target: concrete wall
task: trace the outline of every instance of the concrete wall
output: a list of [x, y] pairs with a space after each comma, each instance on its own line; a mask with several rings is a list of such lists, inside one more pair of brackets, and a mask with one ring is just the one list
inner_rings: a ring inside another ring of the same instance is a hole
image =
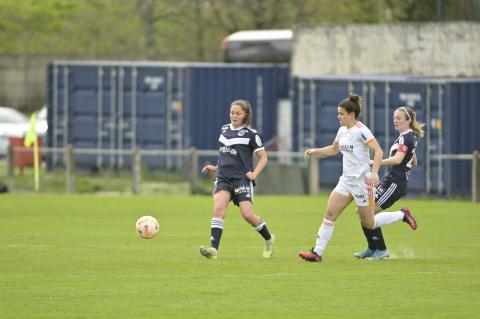
[[292, 62], [292, 71], [294, 75], [303, 76], [311, 76], [325, 74], [407, 74], [427, 76], [480, 76], [480, 23], [462, 22], [454, 23], [418, 23], [367, 25], [324, 26], [301, 26], [294, 29], [294, 42]]
[[47, 63], [54, 59], [47, 56], [12, 56], [0, 55], [0, 105], [16, 108], [25, 111], [30, 111], [38, 109], [44, 104], [46, 75], [46, 67]]

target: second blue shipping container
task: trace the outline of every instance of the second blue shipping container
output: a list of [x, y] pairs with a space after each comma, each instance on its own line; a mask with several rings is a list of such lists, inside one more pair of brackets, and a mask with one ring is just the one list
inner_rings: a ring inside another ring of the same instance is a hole
[[[409, 189], [444, 194], [451, 196], [469, 196], [471, 189], [471, 161], [459, 160], [446, 160], [438, 157], [445, 154], [471, 154], [475, 150], [480, 150], [480, 132], [477, 123], [480, 118], [480, 79], [476, 78], [465, 79], [412, 77], [402, 76], [351, 76], [298, 77], [294, 79], [292, 100], [294, 116], [293, 123], [293, 140], [294, 148], [299, 151], [315, 146], [324, 146], [332, 143], [338, 130], [337, 107], [340, 101], [347, 97], [350, 91], [362, 96], [366, 102], [361, 114], [360, 118], [373, 132], [386, 154], [390, 146], [398, 135], [392, 124], [393, 112], [397, 106], [409, 105], [416, 111], [418, 120], [425, 123], [425, 137], [419, 141], [419, 145], [416, 151], [419, 165], [412, 172], [409, 183]], [[340, 155], [334, 158], [325, 158], [320, 161], [320, 184], [333, 188], [342, 172]]]

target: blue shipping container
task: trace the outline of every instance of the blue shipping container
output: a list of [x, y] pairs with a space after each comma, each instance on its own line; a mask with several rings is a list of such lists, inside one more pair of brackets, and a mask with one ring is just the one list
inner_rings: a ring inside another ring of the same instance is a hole
[[[229, 104], [236, 99], [246, 99], [251, 102], [254, 114], [254, 124], [260, 131], [265, 142], [271, 139], [276, 135], [276, 114], [278, 99], [288, 96], [289, 70], [288, 66], [268, 64], [212, 64], [188, 63], [121, 62], [56, 61], [50, 64], [47, 71], [48, 146], [62, 148], [69, 144], [76, 148], [123, 150], [130, 150], [136, 147], [143, 149], [185, 149], [192, 147], [203, 149], [216, 149], [219, 127], [229, 121]], [[99, 152], [95, 155], [75, 155], [76, 165], [96, 168], [129, 166], [130, 156], [103, 155]], [[148, 157], [145, 162], [150, 166], [164, 166], [164, 161]], [[54, 166], [63, 164], [63, 156], [53, 155], [49, 164]]]
[[[293, 140], [294, 148], [300, 151], [313, 146], [324, 146], [332, 143], [338, 130], [337, 109], [338, 103], [348, 96], [348, 92], [355, 92], [367, 100], [359, 119], [370, 128], [387, 154], [391, 144], [398, 135], [392, 124], [393, 111], [397, 106], [408, 105], [415, 109], [419, 122], [426, 122], [426, 137], [420, 140], [416, 152], [420, 164], [412, 172], [409, 183], [409, 189], [445, 194], [452, 196], [469, 196], [471, 188], [471, 162], [458, 160], [440, 160], [435, 156], [445, 154], [470, 154], [475, 150], [480, 150], [480, 130], [476, 123], [480, 118], [480, 78], [465, 79], [408, 77], [404, 76], [333, 76], [298, 78], [293, 79]], [[320, 160], [320, 181], [323, 186], [333, 187], [337, 182], [342, 170], [340, 155], [335, 158], [328, 158]]]

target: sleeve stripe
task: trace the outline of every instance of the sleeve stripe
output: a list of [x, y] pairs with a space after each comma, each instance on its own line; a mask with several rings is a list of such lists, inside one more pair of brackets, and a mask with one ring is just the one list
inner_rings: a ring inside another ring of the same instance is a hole
[[364, 141], [364, 145], [365, 144], [374, 139], [376, 137], [373, 136], [369, 139]]
[[404, 144], [403, 144], [399, 145], [399, 146], [397, 150], [397, 152], [406, 153], [407, 153], [408, 149], [408, 146]]

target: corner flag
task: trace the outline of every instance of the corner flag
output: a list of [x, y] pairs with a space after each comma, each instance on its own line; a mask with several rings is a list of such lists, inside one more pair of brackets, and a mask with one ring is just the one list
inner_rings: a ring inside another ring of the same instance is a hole
[[35, 191], [39, 192], [39, 157], [38, 144], [38, 140], [36, 132], [36, 113], [33, 113], [30, 118], [30, 125], [29, 130], [26, 135], [24, 141], [24, 145], [26, 148], [30, 148], [33, 143], [34, 146], [34, 179]]
[[37, 139], [36, 128], [36, 113], [33, 113], [30, 118], [29, 125], [30, 123], [29, 129], [25, 137], [24, 141], [24, 145], [26, 148], [30, 148], [32, 144], [36, 143]]

